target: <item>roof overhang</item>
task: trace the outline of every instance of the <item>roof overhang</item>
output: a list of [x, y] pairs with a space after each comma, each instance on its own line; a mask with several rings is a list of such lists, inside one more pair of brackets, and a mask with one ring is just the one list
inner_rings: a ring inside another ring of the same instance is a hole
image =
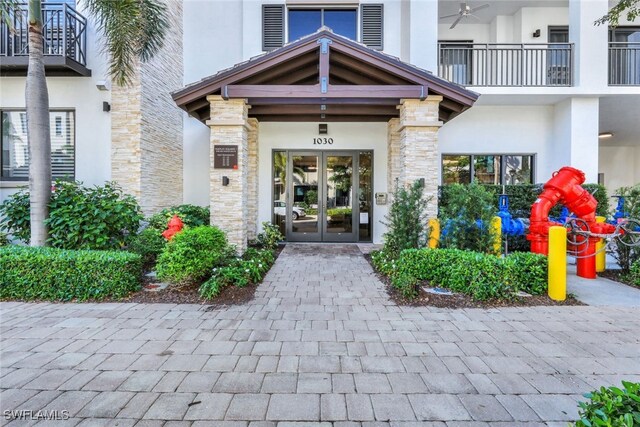
[[401, 99], [424, 99], [430, 95], [439, 95], [443, 97], [440, 107], [440, 119], [446, 122], [472, 106], [479, 95], [460, 86], [435, 76], [429, 72], [336, 34], [327, 29], [322, 29], [317, 32], [278, 49], [254, 58], [213, 75], [173, 93], [173, 98], [179, 107], [203, 122], [210, 118], [210, 106], [206, 96], [219, 95], [226, 99], [233, 98], [245, 98], [252, 107], [248, 113], [262, 121], [385, 121], [398, 116], [397, 106]]

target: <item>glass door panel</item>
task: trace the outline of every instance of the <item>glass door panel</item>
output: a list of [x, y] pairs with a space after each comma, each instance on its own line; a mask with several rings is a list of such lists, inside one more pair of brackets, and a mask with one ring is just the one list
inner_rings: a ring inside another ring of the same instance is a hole
[[291, 152], [289, 157], [288, 178], [289, 195], [287, 206], [287, 220], [290, 240], [296, 240], [317, 241], [321, 239], [320, 220], [321, 211], [319, 187], [317, 183], [321, 182], [320, 153], [303, 153]]
[[357, 215], [357, 202], [354, 169], [356, 163], [354, 153], [349, 153], [344, 154], [324, 153], [325, 189], [325, 200], [324, 231], [325, 235], [323, 241], [356, 241], [356, 230], [354, 223], [355, 215]]

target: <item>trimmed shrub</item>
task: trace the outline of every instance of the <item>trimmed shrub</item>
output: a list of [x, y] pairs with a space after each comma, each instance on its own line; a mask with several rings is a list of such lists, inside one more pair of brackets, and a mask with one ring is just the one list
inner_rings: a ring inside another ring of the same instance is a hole
[[548, 258], [544, 255], [526, 252], [514, 252], [506, 257], [505, 260], [509, 282], [516, 291], [523, 291], [533, 295], [541, 295], [546, 293], [548, 288]]
[[589, 401], [579, 403], [580, 410], [579, 413], [580, 420], [575, 423], [576, 427], [608, 426], [631, 427], [640, 425], [640, 383], [622, 381], [622, 388], [613, 386], [607, 387], [600, 387], [600, 389], [584, 395]]
[[6, 234], [2, 232], [0, 232], [0, 247], [5, 246], [9, 244], [9, 242], [8, 238]]
[[272, 250], [268, 249], [259, 250], [251, 248], [246, 251], [242, 257], [233, 259], [228, 265], [214, 269], [211, 278], [201, 285], [199, 292], [202, 298], [211, 299], [219, 295], [223, 288], [230, 285], [241, 287], [247, 286], [251, 283], [258, 283], [262, 280], [273, 264], [275, 260], [274, 254]]
[[441, 286], [456, 292], [466, 294], [479, 301], [494, 299], [504, 300], [512, 298], [517, 290], [521, 290], [533, 294], [541, 294], [547, 290], [547, 259], [543, 255], [524, 253], [513, 254], [503, 258], [483, 253], [453, 249], [422, 249], [420, 250], [404, 250], [396, 261], [384, 257], [380, 253], [372, 254], [372, 259], [376, 259], [374, 266], [382, 265], [389, 273], [393, 286], [399, 289], [405, 297], [411, 298], [417, 295], [416, 283], [421, 280], [429, 281], [433, 286]]
[[387, 231], [384, 235], [384, 250], [396, 258], [403, 249], [416, 249], [426, 247], [429, 232], [426, 215], [426, 208], [428, 200], [423, 197], [424, 185], [419, 181], [415, 181], [409, 188], [405, 188], [399, 185], [398, 180], [396, 180], [394, 193], [392, 198], [392, 202], [384, 223], [387, 227]]
[[636, 286], [640, 287], [640, 260], [637, 260], [631, 267], [629, 273], [627, 276], [630, 283]]
[[491, 223], [496, 214], [497, 204], [493, 203], [494, 195], [481, 185], [473, 184], [468, 185], [454, 184], [448, 186], [448, 204], [442, 207], [439, 213], [442, 225], [442, 234], [439, 247], [461, 249], [488, 253], [494, 251], [494, 242], [497, 237]]
[[263, 232], [258, 234], [256, 240], [256, 244], [263, 248], [275, 250], [277, 248], [280, 241], [284, 240], [284, 236], [280, 231], [279, 227], [269, 222], [262, 222]]
[[[49, 217], [45, 222], [49, 229], [48, 243], [53, 247], [65, 249], [88, 249], [99, 250], [120, 249], [125, 246], [131, 236], [135, 235], [142, 217], [139, 205], [134, 197], [123, 193], [117, 184], [109, 182], [103, 186], [85, 187], [79, 182], [56, 181], [49, 206]], [[27, 190], [22, 190], [7, 199], [0, 207], [0, 213], [4, 218], [0, 228], [26, 243], [30, 241], [30, 226], [29, 195]]]
[[167, 229], [168, 223], [171, 218], [176, 215], [182, 220], [185, 226], [192, 227], [204, 226], [210, 224], [210, 207], [202, 207], [189, 204], [183, 204], [164, 209], [158, 213], [151, 216], [148, 220], [149, 224], [148, 227], [163, 231]]
[[127, 249], [130, 252], [138, 254], [142, 257], [143, 265], [146, 267], [152, 267], [155, 263], [158, 257], [163, 250], [167, 242], [167, 240], [161, 235], [161, 231], [148, 227], [135, 236], [133, 236], [129, 242]]
[[156, 267], [158, 278], [177, 284], [195, 283], [208, 277], [213, 269], [228, 256], [226, 236], [219, 228], [210, 226], [188, 228], [176, 234], [167, 244], [158, 258]]
[[11, 299], [62, 301], [119, 298], [139, 289], [142, 259], [139, 255], [121, 251], [65, 250], [52, 248], [16, 246], [0, 247], [0, 298]]

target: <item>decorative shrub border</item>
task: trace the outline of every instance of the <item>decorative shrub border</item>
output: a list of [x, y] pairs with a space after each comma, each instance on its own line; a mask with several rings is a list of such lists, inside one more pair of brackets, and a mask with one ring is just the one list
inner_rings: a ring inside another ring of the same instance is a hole
[[0, 298], [5, 299], [68, 301], [74, 300], [81, 301], [124, 297], [139, 289], [142, 269], [142, 260], [139, 255], [121, 251], [67, 250], [40, 247], [9, 246], [0, 248]]
[[425, 280], [436, 286], [441, 286], [451, 290], [471, 296], [475, 301], [484, 301], [493, 299], [504, 300], [514, 298], [517, 291], [522, 291], [535, 295], [543, 294], [547, 289], [547, 258], [543, 255], [528, 253], [513, 254], [503, 259], [493, 255], [455, 249], [411, 249], [402, 251], [398, 260], [393, 260], [381, 251], [372, 253], [372, 261], [377, 270], [390, 276], [392, 285], [398, 289], [406, 298], [414, 298], [417, 294], [418, 281]]

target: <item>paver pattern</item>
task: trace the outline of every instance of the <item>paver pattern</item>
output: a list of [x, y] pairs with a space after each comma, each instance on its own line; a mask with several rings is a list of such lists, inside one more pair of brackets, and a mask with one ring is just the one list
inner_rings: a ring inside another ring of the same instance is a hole
[[[564, 426], [577, 415], [576, 400], [597, 386], [619, 383], [623, 379], [640, 381], [640, 312], [633, 308], [581, 307], [548, 307], [452, 310], [423, 307], [399, 307], [387, 298], [386, 292], [355, 245], [318, 245], [288, 244], [249, 305], [208, 310], [206, 305], [1, 303], [0, 404], [3, 410], [68, 410], [70, 419], [41, 425], [124, 426], [223, 426], [282, 427], [432, 426], [543, 425]], [[5, 420], [3, 425], [35, 425], [23, 420]]]

